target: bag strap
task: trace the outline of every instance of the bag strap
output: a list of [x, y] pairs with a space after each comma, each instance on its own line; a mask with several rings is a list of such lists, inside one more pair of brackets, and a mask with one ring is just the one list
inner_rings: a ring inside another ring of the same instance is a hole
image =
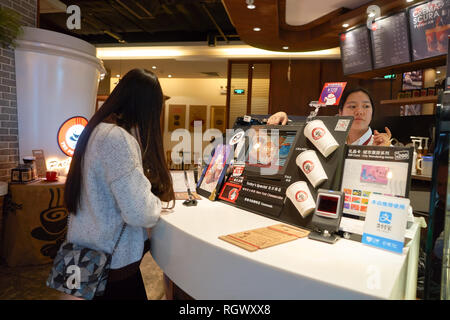
[[111, 258], [112, 257], [117, 248], [117, 247], [122, 236], [127, 225], [128, 224], [124, 223], [123, 224], [119, 237], [116, 242], [112, 252], [111, 254]]

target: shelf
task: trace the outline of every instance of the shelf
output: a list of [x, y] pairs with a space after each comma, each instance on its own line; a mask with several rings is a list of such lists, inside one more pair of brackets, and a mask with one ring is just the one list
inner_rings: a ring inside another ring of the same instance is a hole
[[405, 105], [418, 104], [433, 103], [437, 103], [438, 101], [438, 96], [423, 96], [421, 97], [417, 97], [407, 98], [388, 100], [382, 100], [380, 103], [383, 105], [391, 104], [392, 105]]
[[427, 181], [431, 181], [432, 179], [432, 177], [431, 176], [417, 175], [411, 175], [411, 178], [417, 180]]
[[439, 55], [441, 56], [433, 57], [421, 60], [385, 68], [378, 69], [360, 73], [348, 75], [347, 76], [355, 78], [364, 79], [371, 79], [375, 77], [382, 77], [387, 74], [399, 74], [410, 71], [432, 68], [440, 66], [445, 66], [447, 63], [447, 55]]

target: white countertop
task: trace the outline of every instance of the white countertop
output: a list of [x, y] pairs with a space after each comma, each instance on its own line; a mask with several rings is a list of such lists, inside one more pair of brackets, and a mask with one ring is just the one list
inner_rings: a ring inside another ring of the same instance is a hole
[[186, 207], [178, 200], [175, 207], [170, 213], [163, 213], [159, 222], [152, 232], [152, 254], [158, 264], [170, 279], [195, 299], [378, 299], [404, 299], [405, 290], [408, 248], [404, 249], [402, 255], [367, 246], [352, 240], [340, 239], [334, 245], [303, 238], [268, 248], [250, 252], [219, 239], [219, 236], [272, 225], [280, 222], [219, 202], [213, 202], [203, 198], [196, 207]]

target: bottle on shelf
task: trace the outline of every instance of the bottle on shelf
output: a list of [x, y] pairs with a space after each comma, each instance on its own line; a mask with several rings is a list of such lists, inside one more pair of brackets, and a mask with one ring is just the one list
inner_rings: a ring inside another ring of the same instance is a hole
[[413, 145], [413, 159], [411, 169], [411, 173], [412, 175], [416, 175], [417, 173], [417, 151], [416, 151], [418, 140], [414, 139], [413, 138], [415, 137], [411, 137]]
[[417, 163], [420, 163], [423, 155], [422, 143], [422, 139], [418, 139], [419, 145], [417, 151], [417, 159], [415, 163], [416, 163], [416, 173], [417, 175], [421, 175], [422, 173], [422, 167]]

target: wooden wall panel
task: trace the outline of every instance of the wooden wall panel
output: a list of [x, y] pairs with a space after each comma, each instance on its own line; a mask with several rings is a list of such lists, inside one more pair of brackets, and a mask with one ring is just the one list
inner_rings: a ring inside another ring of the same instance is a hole
[[289, 65], [289, 61], [283, 60], [273, 60], [272, 64], [270, 104], [269, 112], [274, 113], [278, 111], [285, 111], [289, 114], [296, 115], [303, 115], [308, 114], [312, 110], [308, 105], [310, 101], [318, 99], [320, 82], [320, 60], [301, 60], [291, 61], [290, 81], [288, 81], [287, 73]]
[[[278, 111], [284, 111], [291, 115], [299, 115], [304, 116], [308, 115], [312, 109], [308, 106], [309, 102], [319, 98], [323, 85], [327, 82], [336, 82], [347, 81], [347, 88], [356, 87], [362, 87], [368, 90], [371, 94], [373, 98], [375, 106], [375, 111], [374, 118], [399, 115], [400, 109], [396, 106], [379, 105], [381, 100], [396, 98], [397, 93], [401, 88], [401, 75], [397, 75], [397, 79], [393, 80], [383, 80], [373, 79], [367, 80], [348, 77], [344, 76], [342, 69], [342, 65], [340, 60], [296, 60], [291, 62], [291, 81], [287, 81], [287, 72], [289, 64], [289, 60], [274, 60], [272, 63], [270, 113], [272, 114]], [[319, 115], [328, 116], [332, 116], [338, 113], [338, 107], [328, 107], [321, 110]]]

